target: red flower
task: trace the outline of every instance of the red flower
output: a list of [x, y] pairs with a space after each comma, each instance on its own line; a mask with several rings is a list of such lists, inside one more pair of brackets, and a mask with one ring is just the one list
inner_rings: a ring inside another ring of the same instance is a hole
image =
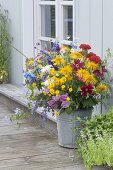
[[71, 66], [75, 72], [79, 69], [84, 67], [84, 63], [80, 62], [79, 58], [78, 60], [74, 60], [74, 62], [75, 63], [71, 64]]
[[97, 77], [101, 78], [105, 72], [107, 72], [106, 68], [104, 67], [106, 66], [102, 66], [101, 70], [96, 70], [93, 72]]
[[95, 54], [91, 52], [92, 53], [90, 53], [85, 57], [87, 58], [91, 61], [95, 62], [96, 64], [100, 64], [101, 62], [101, 60], [99, 56], [95, 56], [97, 55]]
[[93, 73], [98, 77], [100, 78], [104, 75], [99, 71], [101, 70], [95, 70]]
[[93, 86], [94, 85], [90, 84], [89, 85], [81, 87], [82, 95], [82, 96], [86, 97], [88, 94], [92, 94], [93, 92]]
[[96, 56], [96, 54], [92, 52], [88, 53], [90, 54], [87, 54], [86, 58], [90, 58], [92, 56]]
[[87, 44], [82, 44], [78, 47], [81, 49], [86, 51], [92, 48], [91, 47], [91, 46]]
[[105, 66], [102, 66], [102, 73], [103, 73], [107, 72], [107, 68], [106, 70]]

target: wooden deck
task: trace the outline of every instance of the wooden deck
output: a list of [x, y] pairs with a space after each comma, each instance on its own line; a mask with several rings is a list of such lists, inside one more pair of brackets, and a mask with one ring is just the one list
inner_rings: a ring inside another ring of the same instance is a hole
[[16, 124], [8, 122], [5, 117], [11, 114], [11, 112], [5, 105], [0, 103], [0, 170], [83, 170], [85, 169], [83, 165], [81, 165], [81, 163], [80, 159], [76, 156], [73, 161], [69, 156], [73, 151], [74, 150], [61, 148], [57, 143], [57, 139], [53, 136], [45, 131], [44, 129], [39, 126], [35, 126], [31, 123], [25, 123], [20, 127], [22, 128], [18, 128]]
[[[0, 170], [85, 170], [85, 168], [81, 159], [76, 152], [71, 149], [66, 149], [59, 146], [58, 145], [57, 137], [56, 132], [57, 134], [56, 124], [51, 116], [49, 119], [54, 121], [49, 121], [43, 126], [41, 122], [39, 121], [44, 122], [38, 118], [38, 122], [35, 116], [35, 123], [28, 122], [24, 122], [20, 129], [16, 124], [8, 122], [6, 117], [10, 115], [14, 109], [16, 107], [27, 106], [27, 102], [25, 98], [24, 96], [23, 98], [23, 88], [13, 86], [13, 85], [8, 84], [6, 85], [0, 85]], [[108, 170], [108, 168], [106, 167], [94, 167], [93, 170]], [[71, 158], [70, 155], [74, 156], [74, 158]]]

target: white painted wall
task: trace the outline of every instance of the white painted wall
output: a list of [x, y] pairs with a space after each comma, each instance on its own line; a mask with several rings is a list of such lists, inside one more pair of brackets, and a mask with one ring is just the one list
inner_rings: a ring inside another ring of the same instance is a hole
[[[33, 56], [33, 0], [0, 0], [0, 4], [1, 4], [3, 8], [9, 11], [9, 13], [10, 25], [9, 23], [10, 34], [13, 39], [13, 45], [19, 50], [29, 57]], [[23, 75], [24, 61], [24, 57], [18, 53], [18, 52], [13, 49], [12, 49], [11, 54], [11, 58], [10, 77], [10, 81], [14, 84], [16, 84], [21, 85], [23, 82]]]

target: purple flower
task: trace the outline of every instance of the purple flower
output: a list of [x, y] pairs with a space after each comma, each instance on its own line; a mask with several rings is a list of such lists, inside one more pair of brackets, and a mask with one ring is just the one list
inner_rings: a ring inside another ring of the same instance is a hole
[[51, 62], [52, 57], [48, 55], [47, 58], [48, 63], [49, 65], [53, 65], [52, 60]]
[[64, 94], [66, 95], [61, 95], [60, 97], [60, 101], [63, 102], [67, 100], [67, 97], [69, 97], [68, 94]]
[[60, 50], [59, 42], [54, 42], [53, 44], [52, 51], [59, 52]]
[[58, 105], [55, 100], [52, 100], [48, 101], [49, 106], [53, 109], [57, 109], [58, 107]]
[[60, 97], [60, 95], [58, 96], [52, 96], [52, 99], [55, 101], [59, 101]]
[[63, 108], [68, 108], [70, 106], [71, 102], [67, 100], [65, 101], [63, 101], [61, 105]]

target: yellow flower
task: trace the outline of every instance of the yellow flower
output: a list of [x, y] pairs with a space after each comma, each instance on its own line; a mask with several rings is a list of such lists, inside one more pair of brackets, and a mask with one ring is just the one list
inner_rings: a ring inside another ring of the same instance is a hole
[[83, 69], [79, 69], [76, 74], [81, 80], [87, 84], [89, 84], [90, 83], [95, 85], [97, 82], [97, 81], [94, 76], [87, 71], [88, 70]]
[[79, 69], [76, 74], [76, 75], [82, 79], [84, 76], [85, 75], [90, 73], [84, 69]]
[[71, 88], [69, 88], [69, 92], [72, 92], [74, 90]]
[[51, 68], [51, 74], [54, 75], [56, 74], [56, 72], [54, 68]]
[[34, 84], [33, 82], [32, 87], [32, 88], [36, 88], [37, 87], [35, 82]]
[[58, 96], [60, 92], [61, 91], [57, 90], [55, 92], [56, 96]]
[[108, 86], [103, 84], [101, 84], [96, 87], [96, 92], [99, 93], [105, 91], [109, 90], [108, 89]]
[[71, 74], [72, 72], [72, 67], [70, 65], [66, 65], [66, 66], [60, 69], [59, 73], [66, 76], [67, 74], [67, 76]]
[[48, 93], [44, 92], [42, 93], [45, 95]]
[[71, 100], [68, 96], [66, 99], [66, 100], [70, 101]]
[[48, 89], [51, 89], [55, 87], [55, 84], [51, 82], [48, 87]]
[[39, 64], [38, 67], [41, 68], [42, 68], [42, 64]]
[[66, 77], [62, 77], [60, 80], [60, 83], [63, 84], [66, 82]]
[[44, 85], [44, 82], [42, 82], [41, 85]]
[[65, 89], [65, 85], [63, 85], [61, 87], [63, 91]]
[[95, 85], [97, 82], [97, 81], [93, 75], [89, 74], [85, 75], [84, 74], [83, 81], [87, 84], [89, 84], [90, 83]]
[[43, 61], [39, 59], [37, 60], [39, 64], [40, 63]]
[[66, 52], [70, 51], [70, 48], [68, 46], [64, 45], [63, 44], [60, 48], [60, 52]]
[[65, 61], [62, 57], [58, 56], [57, 56], [51, 60], [54, 64], [55, 65], [60, 65], [65, 63]]
[[58, 118], [59, 115], [59, 112], [57, 111], [56, 110], [55, 114]]
[[54, 95], [55, 92], [54, 89], [50, 89], [50, 94], [53, 95]]
[[29, 58], [27, 63], [28, 65], [32, 65], [34, 63], [34, 59], [33, 58]]
[[82, 54], [78, 52], [72, 51], [70, 55], [71, 58], [74, 59], [80, 59], [84, 56]]
[[86, 68], [93, 70], [93, 71], [98, 69], [99, 65], [93, 62], [89, 62], [91, 61], [88, 62], [85, 64]]
[[54, 82], [54, 83], [57, 87], [60, 83], [60, 82], [59, 78], [58, 78], [54, 76], [53, 78]]

